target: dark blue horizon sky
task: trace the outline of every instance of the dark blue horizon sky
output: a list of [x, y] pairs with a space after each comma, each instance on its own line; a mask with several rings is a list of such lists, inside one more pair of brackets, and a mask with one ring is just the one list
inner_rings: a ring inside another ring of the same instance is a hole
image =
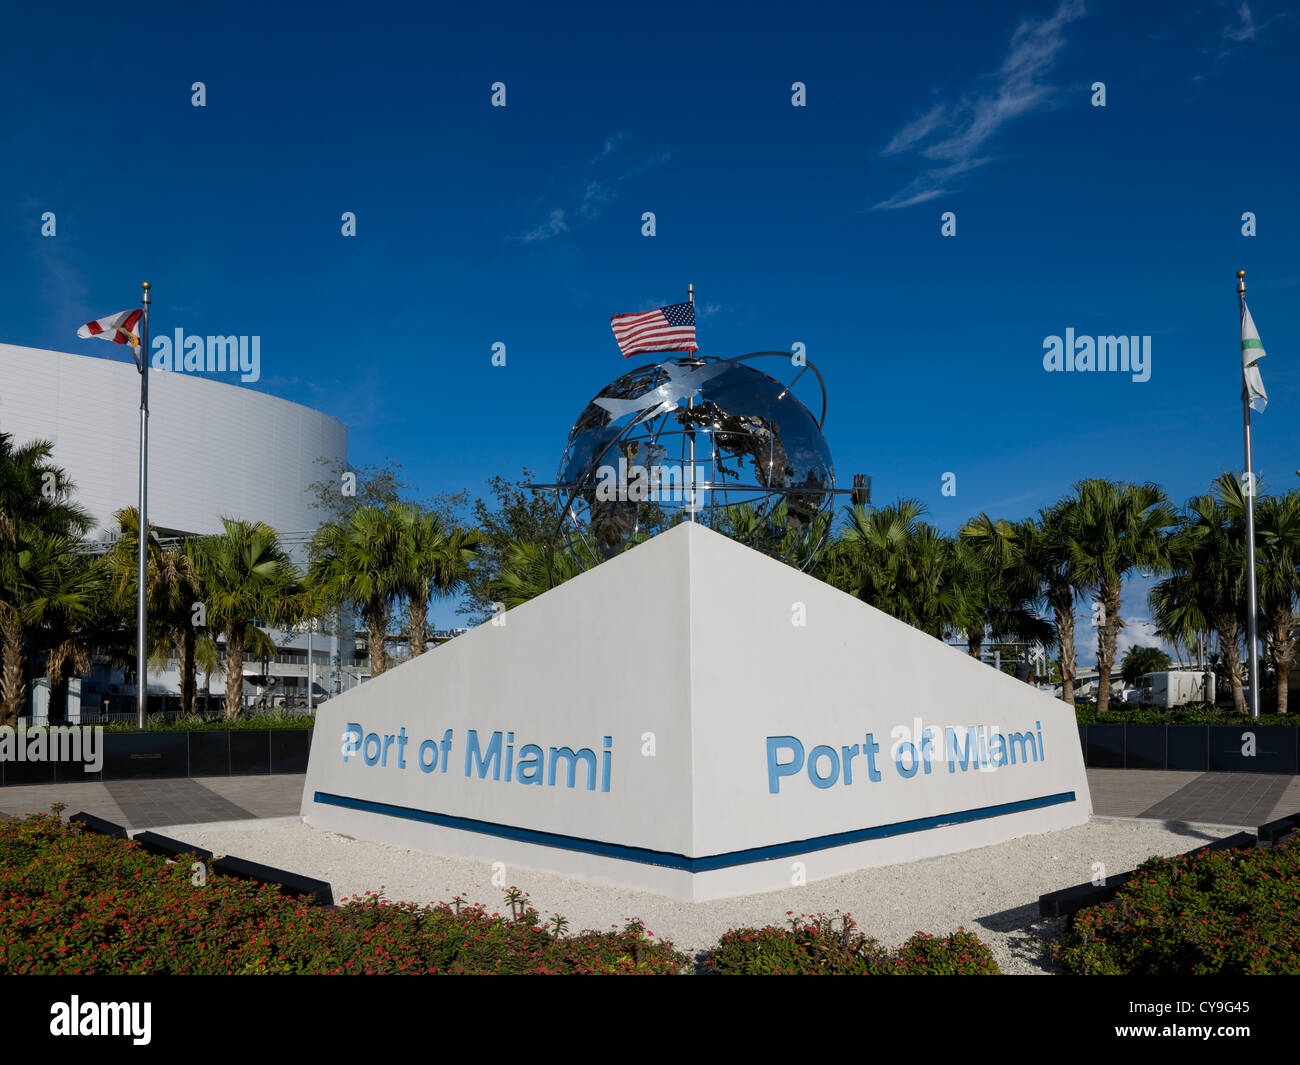
[[[135, 305], [143, 278], [154, 284], [153, 332], [261, 336], [261, 380], [245, 385], [328, 412], [348, 424], [353, 464], [400, 462], [419, 495], [482, 490], [489, 475], [551, 474], [576, 414], [608, 381], [639, 361], [620, 358], [608, 317], [682, 300], [695, 282], [702, 353], [723, 356], [803, 344], [830, 389], [826, 434], [840, 481], [869, 472], [876, 502], [914, 496], [948, 532], [975, 514], [1024, 518], [1086, 477], [1159, 482], [1179, 504], [1242, 462], [1236, 269], [1245, 267], [1270, 405], [1255, 421], [1256, 466], [1268, 489], [1297, 485], [1300, 202], [1296, 202], [1298, 9], [1279, 4], [1198, 2], [1143, 5], [1026, 0], [992, 5], [594, 6], [245, 5], [27, 6], [10, 12], [0, 230], [8, 282], [0, 292], [5, 342], [120, 359], [122, 351], [74, 337], [80, 323]], [[1044, 338], [1066, 332], [1150, 336], [1151, 376], [1044, 372]], [[1145, 588], [1135, 581], [1125, 598], [1126, 642], [1144, 642]], [[956, 237], [941, 237], [941, 214], [956, 213]], [[491, 107], [493, 82], [506, 84], [506, 107]], [[656, 236], [641, 236], [643, 211], [656, 213]], [[356, 212], [356, 237], [340, 234], [345, 211]], [[207, 106], [192, 107], [192, 83], [204, 82]], [[791, 106], [793, 83], [806, 85], [806, 107]], [[45, 211], [56, 214], [57, 235], [41, 236]], [[506, 344], [506, 367], [490, 364], [495, 342]], [[1243, 213], [1254, 212], [1257, 236], [1243, 236]], [[1094, 82], [1105, 82], [1105, 107], [1093, 106]], [[956, 474], [956, 495], [940, 494], [947, 473]]]

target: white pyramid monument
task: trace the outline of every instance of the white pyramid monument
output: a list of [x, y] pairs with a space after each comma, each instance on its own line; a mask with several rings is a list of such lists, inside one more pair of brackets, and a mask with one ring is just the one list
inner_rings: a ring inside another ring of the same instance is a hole
[[319, 708], [302, 804], [303, 817], [316, 828], [446, 855], [471, 857], [701, 900], [781, 888], [870, 866], [910, 861], [1081, 824], [1091, 815], [1091, 804], [1074, 716], [1066, 705], [817, 580], [697, 524], [684, 523]]

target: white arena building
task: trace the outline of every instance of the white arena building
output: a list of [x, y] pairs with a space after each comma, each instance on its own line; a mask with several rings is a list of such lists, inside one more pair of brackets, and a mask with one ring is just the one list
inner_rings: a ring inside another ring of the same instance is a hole
[[[254, 390], [192, 374], [151, 370], [149, 385], [148, 519], [162, 536], [219, 533], [223, 517], [262, 521], [276, 529], [297, 564], [305, 564], [307, 542], [322, 520], [310, 486], [346, 467], [348, 429], [341, 421], [307, 407]], [[100, 358], [0, 344], [0, 431], [11, 435], [16, 446], [41, 438], [53, 442], [53, 460], [75, 482], [75, 500], [95, 517], [91, 539], [107, 543], [116, 527], [114, 512], [138, 502], [140, 377], [125, 347]], [[317, 634], [312, 642], [316, 700], [346, 685], [355, 655], [351, 641]], [[306, 635], [273, 633], [282, 653], [270, 671], [281, 693], [296, 688], [305, 703], [308, 668]], [[87, 708], [134, 703], [134, 678], [95, 676], [82, 685], [80, 704]], [[150, 695], [178, 693], [178, 675], [172, 669], [149, 677]], [[220, 675], [212, 675], [212, 693], [223, 691]], [[246, 673], [260, 673], [260, 663], [248, 662]]]

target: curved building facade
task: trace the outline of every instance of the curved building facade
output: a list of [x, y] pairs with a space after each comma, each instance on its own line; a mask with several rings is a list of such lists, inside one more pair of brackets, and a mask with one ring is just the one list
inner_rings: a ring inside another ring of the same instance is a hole
[[[321, 519], [309, 486], [329, 477], [347, 461], [347, 427], [339, 420], [301, 405], [246, 388], [184, 373], [150, 370], [149, 389], [148, 518], [161, 531], [194, 534], [219, 533], [222, 516], [264, 521], [288, 538], [315, 530]], [[39, 438], [53, 441], [53, 459], [75, 481], [77, 502], [92, 513], [97, 523], [91, 538], [102, 539], [115, 527], [114, 512], [138, 503], [139, 374], [131, 362], [0, 344], [0, 431], [12, 434], [17, 445]]]
[[[221, 533], [223, 517], [265, 522], [275, 529], [293, 561], [304, 566], [309, 538], [323, 521], [311, 486], [346, 468], [347, 427], [339, 420], [299, 404], [246, 388], [185, 373], [149, 370], [148, 519], [161, 535]], [[138, 503], [140, 378], [130, 358], [100, 358], [0, 344], [0, 431], [11, 435], [16, 446], [40, 439], [53, 443], [52, 460], [75, 482], [74, 500], [94, 516], [95, 526], [87, 538], [105, 543], [116, 534], [115, 512]], [[326, 637], [272, 631], [280, 650], [269, 670], [278, 699], [306, 702], [309, 683], [318, 699], [340, 690], [355, 653], [350, 635]], [[128, 710], [134, 701], [134, 675], [98, 669], [70, 692], [69, 720], [79, 704], [88, 709]], [[171, 668], [148, 675], [149, 696], [170, 696], [179, 691], [179, 675]], [[32, 691], [34, 717], [43, 717], [48, 697], [38, 680]], [[225, 690], [219, 674], [211, 688], [215, 695]]]

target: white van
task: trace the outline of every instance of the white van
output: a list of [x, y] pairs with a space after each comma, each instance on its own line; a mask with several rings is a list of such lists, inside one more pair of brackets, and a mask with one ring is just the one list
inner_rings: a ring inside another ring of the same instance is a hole
[[1188, 704], [1203, 702], [1213, 704], [1215, 697], [1215, 678], [1213, 673], [1189, 670], [1147, 673], [1141, 677], [1141, 700], [1142, 704], [1171, 708]]

